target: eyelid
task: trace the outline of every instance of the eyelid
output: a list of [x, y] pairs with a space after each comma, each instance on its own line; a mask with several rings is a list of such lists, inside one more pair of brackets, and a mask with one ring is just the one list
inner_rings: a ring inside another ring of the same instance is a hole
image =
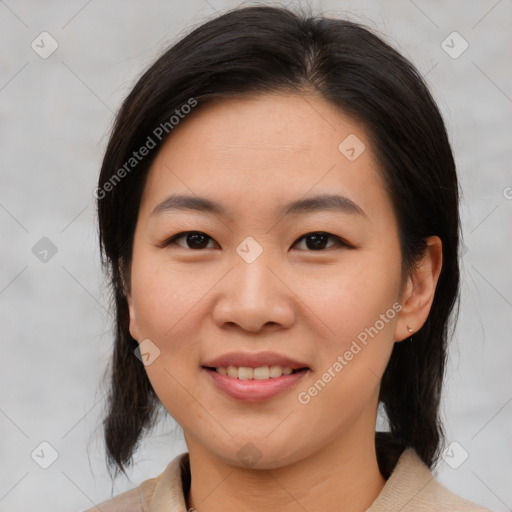
[[[294, 243], [294, 245], [302, 240], [308, 236], [315, 235], [324, 235], [336, 242], [337, 247], [344, 247], [348, 249], [355, 248], [355, 247], [343, 238], [337, 235], [328, 232], [322, 231], [312, 231], [307, 233], [306, 233], [297, 239]], [[336, 247], [334, 246], [327, 249], [317, 251], [311, 250], [305, 250], [305, 252], [326, 252]]]
[[[186, 231], [182, 231], [175, 234], [163, 240], [161, 243], [157, 244], [158, 249], [159, 248], [165, 248], [174, 243], [176, 239], [183, 237], [189, 234], [199, 234], [204, 235], [211, 240], [215, 240], [206, 233], [201, 231], [192, 230], [188, 230]], [[177, 246], [180, 247], [182, 246]]]
[[[348, 249], [352, 249], [356, 247], [343, 238], [325, 231], [310, 231], [299, 237], [293, 244], [294, 246], [308, 236], [315, 235], [325, 235], [334, 240], [338, 247], [344, 247]], [[177, 233], [166, 239], [156, 247], [163, 248], [167, 247], [175, 242], [175, 240], [192, 233], [204, 235], [211, 240], [215, 241], [216, 240], [203, 231], [188, 230]], [[329, 248], [316, 251], [312, 250], [304, 250], [304, 252], [327, 252], [335, 247], [331, 247]], [[191, 251], [200, 252], [205, 249], [189, 249]], [[185, 247], [177, 246], [186, 249]]]

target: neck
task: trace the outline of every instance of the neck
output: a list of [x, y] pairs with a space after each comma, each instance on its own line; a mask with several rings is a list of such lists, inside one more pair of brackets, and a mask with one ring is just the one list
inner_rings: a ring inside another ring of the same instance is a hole
[[270, 505], [281, 512], [295, 512], [299, 510], [347, 511], [354, 512], [365, 511], [371, 505], [383, 488], [385, 481], [378, 468], [373, 431], [365, 432], [354, 428], [351, 433], [343, 435], [313, 454], [287, 466], [257, 470], [228, 464], [194, 440], [187, 439], [190, 460], [191, 482], [187, 504], [198, 512], [218, 512], [228, 510], [246, 510], [252, 512], [268, 511]]

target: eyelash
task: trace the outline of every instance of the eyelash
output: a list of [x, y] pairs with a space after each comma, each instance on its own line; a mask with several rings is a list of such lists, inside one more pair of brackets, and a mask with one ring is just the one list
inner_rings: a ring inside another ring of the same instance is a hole
[[[301, 237], [294, 242], [294, 245], [309, 236], [316, 235], [323, 235], [334, 240], [339, 247], [354, 248], [354, 247], [343, 239], [335, 235], [325, 232], [320, 231], [316, 232], [311, 232], [301, 236]], [[189, 234], [194, 234], [205, 235], [208, 239], [213, 240], [213, 238], [209, 237], [206, 233], [198, 231], [184, 231], [172, 236], [164, 241], [164, 242], [158, 246], [162, 248], [168, 247], [172, 245], [177, 245], [175, 242], [176, 240], [185, 236]], [[326, 249], [312, 250], [305, 249], [310, 252], [324, 252], [330, 249], [332, 249], [335, 247], [330, 247]], [[200, 251], [204, 249], [189, 249], [195, 251]], [[184, 249], [186, 247], [177, 246]]]

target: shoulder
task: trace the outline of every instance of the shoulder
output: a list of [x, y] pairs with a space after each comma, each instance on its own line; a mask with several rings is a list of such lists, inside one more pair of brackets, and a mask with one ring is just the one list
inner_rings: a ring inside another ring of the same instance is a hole
[[146, 512], [149, 510], [149, 504], [154, 493], [156, 485], [160, 477], [157, 477], [146, 480], [136, 487], [122, 493], [91, 508], [84, 511], [87, 512]]
[[129, 512], [147, 512], [152, 497], [159, 478], [153, 478], [145, 481], [135, 488], [122, 493], [91, 508], [83, 512]]
[[470, 502], [454, 494], [436, 480], [434, 476], [413, 449], [407, 449], [402, 454], [382, 491], [367, 512], [382, 512], [390, 510], [400, 510], [404, 512], [430, 512], [434, 510], [441, 512], [455, 511], [462, 512], [490, 512], [485, 508]]
[[166, 510], [172, 511], [184, 509], [185, 505], [183, 490], [183, 485], [188, 483], [188, 451], [175, 457], [159, 476], [144, 481], [138, 486], [94, 506], [83, 512], [144, 512]]

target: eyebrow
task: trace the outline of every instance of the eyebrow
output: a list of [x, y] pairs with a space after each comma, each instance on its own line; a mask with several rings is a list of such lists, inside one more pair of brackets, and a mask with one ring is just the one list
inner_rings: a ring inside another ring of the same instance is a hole
[[[275, 213], [277, 216], [296, 215], [320, 211], [336, 211], [344, 213], [369, 218], [360, 206], [350, 199], [344, 196], [332, 194], [320, 194], [314, 196], [289, 202], [276, 209]], [[179, 194], [175, 194], [170, 196], [156, 206], [151, 212], [151, 216], [166, 212], [177, 210], [188, 211], [199, 211], [218, 215], [229, 218], [233, 216], [222, 204], [203, 197]]]

